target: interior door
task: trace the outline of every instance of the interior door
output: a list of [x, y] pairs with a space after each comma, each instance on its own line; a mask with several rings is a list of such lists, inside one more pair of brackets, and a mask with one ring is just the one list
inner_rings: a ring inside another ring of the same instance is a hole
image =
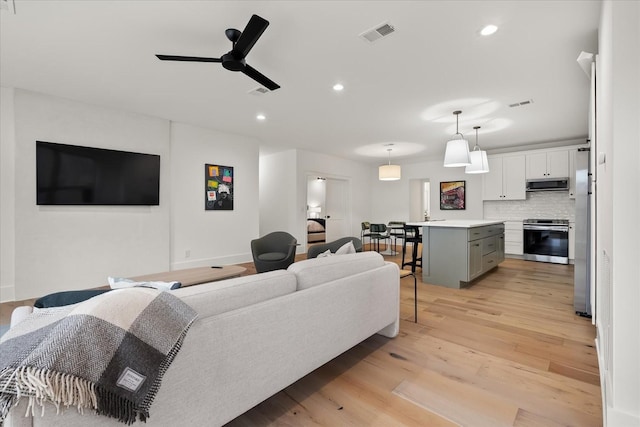
[[349, 231], [348, 208], [348, 181], [336, 179], [327, 178], [326, 183], [326, 192], [325, 199], [326, 213], [325, 217], [326, 223], [326, 241], [331, 242], [339, 238], [352, 235]]

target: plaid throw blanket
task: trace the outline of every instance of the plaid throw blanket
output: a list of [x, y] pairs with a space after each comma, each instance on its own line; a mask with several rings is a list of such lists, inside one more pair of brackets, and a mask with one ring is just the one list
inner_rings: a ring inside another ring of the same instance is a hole
[[148, 288], [130, 288], [108, 292], [75, 305], [38, 310], [7, 332], [0, 341], [0, 426], [6, 417], [11, 406], [21, 399], [28, 399], [28, 413], [35, 414], [35, 406], [41, 406], [43, 415], [46, 402], [52, 403], [58, 411], [74, 405], [81, 413], [85, 409], [93, 409], [99, 414], [115, 418], [128, 425], [139, 419], [144, 422], [149, 416], [149, 408], [159, 388], [163, 375], [175, 357], [190, 326], [196, 317], [195, 311], [172, 294]]

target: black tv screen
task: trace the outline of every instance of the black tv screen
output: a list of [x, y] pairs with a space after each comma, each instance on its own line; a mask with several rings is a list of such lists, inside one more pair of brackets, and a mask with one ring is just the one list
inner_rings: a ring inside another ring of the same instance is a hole
[[137, 153], [37, 141], [36, 142], [37, 205], [159, 205], [160, 163], [160, 155]]

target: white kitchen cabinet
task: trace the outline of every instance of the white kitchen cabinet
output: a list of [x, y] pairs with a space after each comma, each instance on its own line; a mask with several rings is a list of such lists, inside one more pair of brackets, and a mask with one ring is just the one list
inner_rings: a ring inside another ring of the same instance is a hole
[[504, 253], [512, 255], [523, 255], [523, 221], [505, 221], [504, 246]]
[[488, 160], [490, 172], [483, 175], [483, 200], [526, 200], [525, 169], [525, 155], [511, 155], [509, 156], [489, 156]]
[[576, 189], [576, 166], [575, 164], [577, 149], [569, 150], [569, 196], [570, 199], [575, 199]]
[[569, 175], [569, 154], [568, 150], [561, 150], [559, 151], [551, 151], [539, 153], [527, 154], [526, 157], [526, 179], [560, 178], [567, 178]]

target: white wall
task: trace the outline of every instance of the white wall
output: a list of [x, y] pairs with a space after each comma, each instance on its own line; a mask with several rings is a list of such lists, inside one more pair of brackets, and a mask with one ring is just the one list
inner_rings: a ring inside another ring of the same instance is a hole
[[601, 373], [604, 379], [602, 386], [606, 401], [605, 426], [640, 426], [640, 314], [640, 281], [640, 225], [638, 219], [640, 208], [640, 174], [637, 169], [640, 162], [640, 132], [638, 121], [640, 114], [640, 2], [603, 1], [599, 34], [599, 66], [597, 76], [597, 153], [606, 156], [606, 162], [598, 165], [597, 186], [597, 255], [599, 259], [597, 277], [597, 301], [598, 353]]
[[[285, 231], [291, 234], [300, 242], [305, 242], [306, 227], [301, 231], [297, 225], [297, 215], [306, 216], [306, 205], [304, 212], [298, 213], [296, 207], [296, 198], [298, 181], [296, 174], [296, 167], [297, 157], [296, 150], [289, 150], [273, 154], [260, 156], [259, 163], [259, 237], [274, 231]], [[299, 246], [298, 251], [303, 251]]]
[[14, 99], [14, 89], [0, 87], [0, 301], [9, 301], [15, 299], [15, 204], [15, 167], [14, 163], [15, 153]]
[[[169, 122], [161, 119], [115, 111], [16, 89], [14, 100], [15, 151], [14, 156], [15, 202], [14, 288], [16, 300], [37, 297], [53, 291], [78, 289], [105, 285], [108, 275], [131, 276], [169, 269], [169, 215], [171, 202], [169, 187]], [[157, 154], [161, 155], [161, 182], [160, 205], [148, 207], [126, 206], [36, 206], [35, 140]], [[3, 179], [3, 201], [5, 193]]]
[[[171, 129], [171, 269], [180, 269], [210, 265], [246, 262], [251, 260], [250, 240], [258, 236], [259, 211], [257, 207], [259, 155], [258, 142], [254, 139], [219, 132], [179, 123], [172, 122]], [[205, 164], [214, 164], [234, 167], [234, 209], [229, 211], [205, 210], [204, 175]]]
[[[483, 217], [482, 184], [482, 175], [464, 174], [464, 168], [446, 168], [442, 166], [442, 160], [431, 160], [417, 163], [402, 164], [402, 179], [397, 181], [378, 181], [377, 176], [377, 167], [371, 169], [372, 216], [370, 222], [385, 223], [392, 221], [410, 221], [410, 211], [411, 207], [410, 200], [410, 181], [417, 179], [428, 179], [431, 185], [430, 200], [430, 219], [478, 219]], [[445, 181], [466, 181], [465, 187], [466, 193], [466, 210], [440, 210], [440, 183]]]
[[[258, 236], [258, 144], [256, 140], [127, 112], [113, 110], [11, 88], [2, 88], [1, 94], [0, 231], [0, 297], [2, 301], [19, 300], [41, 296], [53, 292], [105, 285], [108, 276], [132, 276], [194, 266], [251, 261], [250, 240]], [[160, 206], [37, 206], [35, 198], [35, 140], [159, 154], [161, 158]], [[204, 167], [205, 163], [234, 166], [234, 211], [204, 211]]]

